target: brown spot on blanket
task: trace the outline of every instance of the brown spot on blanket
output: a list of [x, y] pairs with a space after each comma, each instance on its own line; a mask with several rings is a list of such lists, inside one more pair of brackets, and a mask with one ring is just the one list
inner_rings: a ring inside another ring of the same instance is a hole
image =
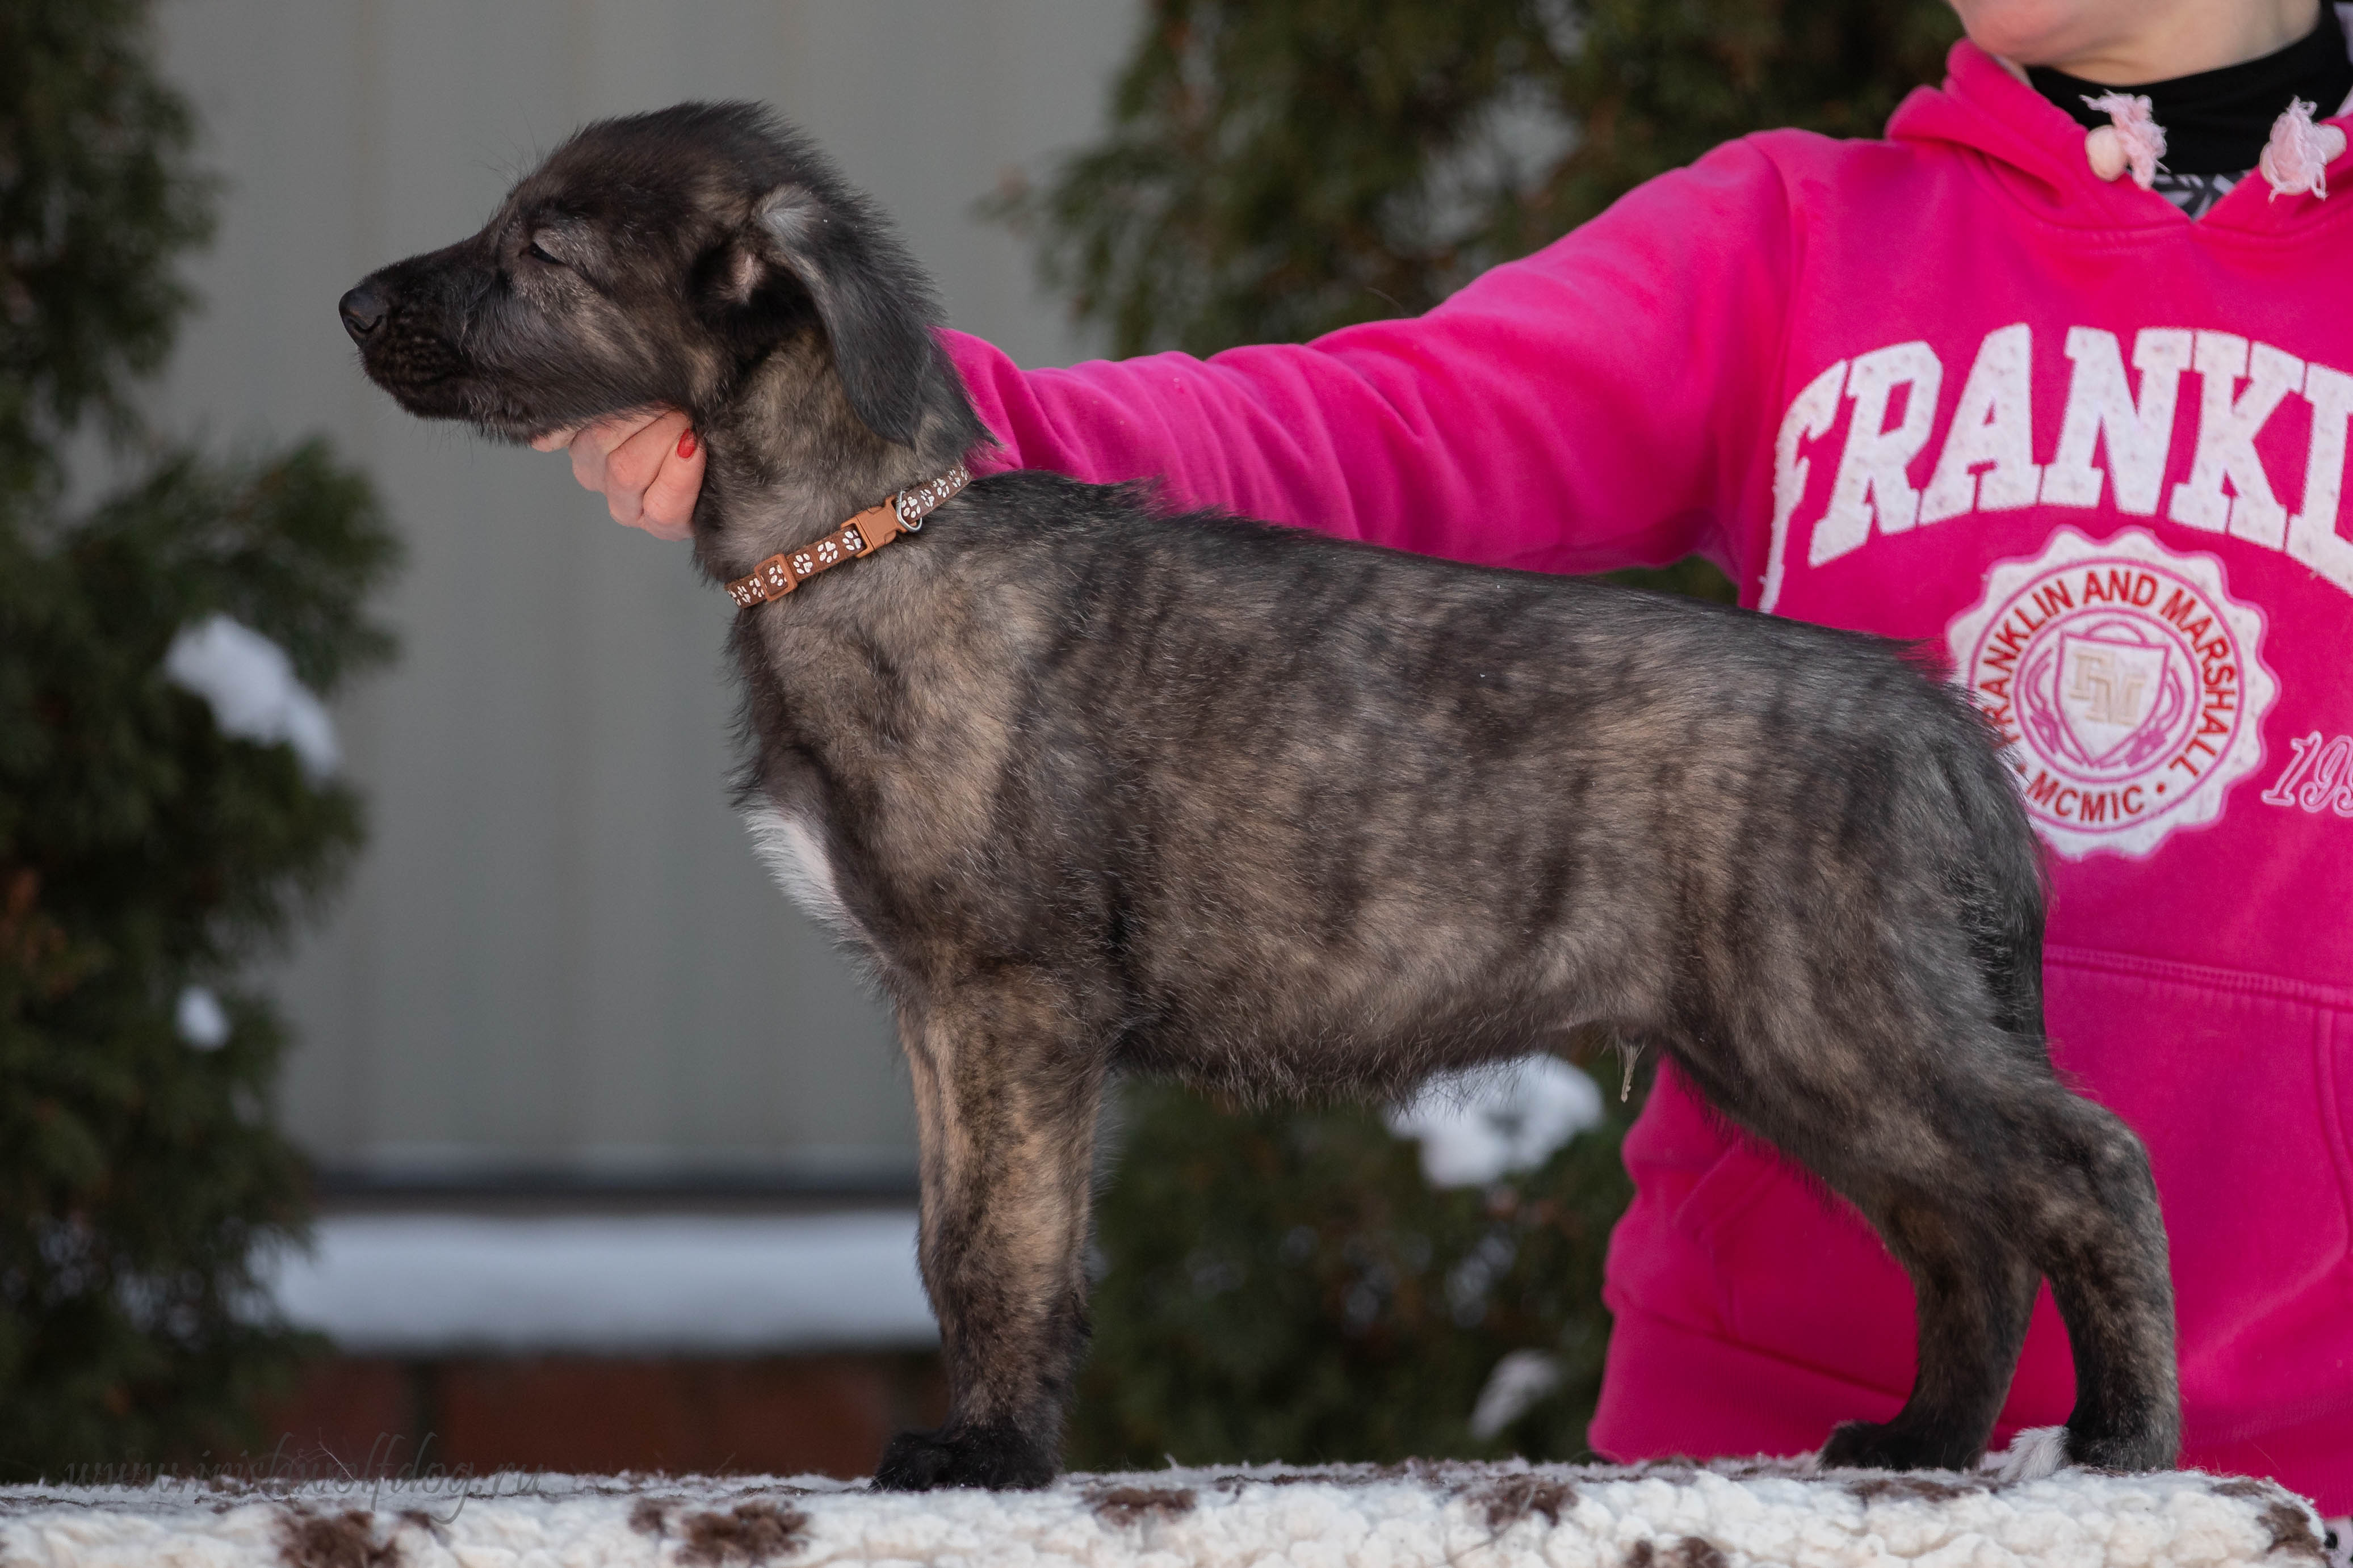
[[1092, 1489], [1087, 1494], [1089, 1503], [1099, 1519], [1115, 1526], [1132, 1526], [1150, 1518], [1176, 1518], [1193, 1510], [1197, 1497], [1191, 1489], [1121, 1486]]
[[280, 1560], [289, 1568], [397, 1568], [402, 1556], [395, 1542], [376, 1540], [374, 1515], [359, 1509], [324, 1516], [296, 1507], [281, 1515], [279, 1526]]
[[1625, 1568], [1728, 1568], [1728, 1557], [1717, 1544], [1700, 1537], [1688, 1535], [1662, 1547], [1649, 1540], [1636, 1542], [1623, 1559]]
[[1937, 1479], [1923, 1475], [1884, 1475], [1862, 1477], [1846, 1483], [1846, 1489], [1856, 1500], [1867, 1502], [1882, 1499], [1943, 1503], [1990, 1489], [1991, 1482], [1971, 1479]]
[[1534, 1473], [1506, 1475], [1472, 1494], [1471, 1501], [1482, 1507], [1488, 1527], [1500, 1531], [1533, 1514], [1541, 1514], [1548, 1525], [1558, 1526], [1561, 1513], [1576, 1502], [1576, 1489], [1564, 1480]]
[[2257, 1520], [2271, 1534], [2270, 1551], [2274, 1553], [2319, 1563], [2327, 1562], [2327, 1551], [2304, 1510], [2284, 1501], [2278, 1501], [2265, 1509]]
[[760, 1500], [741, 1503], [727, 1512], [712, 1511], [686, 1514], [679, 1521], [683, 1542], [679, 1556], [681, 1563], [707, 1565], [738, 1563], [759, 1563], [795, 1552], [804, 1541], [809, 1519], [803, 1511]]

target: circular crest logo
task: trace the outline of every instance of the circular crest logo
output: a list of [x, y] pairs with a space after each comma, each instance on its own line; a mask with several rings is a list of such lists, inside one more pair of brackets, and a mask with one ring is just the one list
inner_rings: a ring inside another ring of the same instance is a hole
[[2259, 657], [2262, 612], [2229, 598], [2218, 558], [2170, 552], [2145, 531], [2128, 531], [2097, 544], [2074, 530], [2060, 530], [2035, 559], [2000, 563], [1989, 572], [1984, 598], [1947, 628], [1955, 673], [1999, 725], [2036, 830], [2057, 854], [2076, 858], [2099, 850], [2145, 856], [2173, 830], [2214, 820], [2232, 784], [2259, 764], [2261, 720], [2276, 695], [2276, 682]]

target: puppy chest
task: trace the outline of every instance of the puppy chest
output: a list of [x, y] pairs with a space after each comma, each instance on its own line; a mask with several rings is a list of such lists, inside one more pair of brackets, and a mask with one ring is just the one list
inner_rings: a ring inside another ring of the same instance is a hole
[[785, 892], [812, 918], [846, 934], [855, 934], [858, 928], [844, 905], [820, 825], [814, 818], [768, 804], [748, 808], [744, 815], [757, 856]]

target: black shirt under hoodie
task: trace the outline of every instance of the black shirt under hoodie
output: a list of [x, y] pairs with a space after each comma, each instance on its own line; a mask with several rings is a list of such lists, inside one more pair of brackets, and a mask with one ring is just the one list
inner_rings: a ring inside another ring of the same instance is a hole
[[2153, 187], [2195, 220], [2254, 168], [2277, 119], [2295, 98], [2316, 105], [2316, 118], [2336, 115], [2353, 93], [2353, 60], [2337, 7], [2323, 0], [2317, 26], [2306, 37], [2270, 55], [2229, 67], [2151, 83], [2117, 87], [2096, 84], [2046, 67], [2027, 67], [2029, 83], [2088, 130], [2110, 124], [2109, 117], [2084, 101], [2113, 91], [2149, 98], [2153, 118], [2165, 131], [2167, 148]]

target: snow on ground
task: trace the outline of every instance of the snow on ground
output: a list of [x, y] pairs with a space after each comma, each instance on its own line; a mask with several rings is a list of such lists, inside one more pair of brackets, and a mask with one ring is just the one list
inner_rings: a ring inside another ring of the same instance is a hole
[[1020, 1563], [1029, 1568], [1209, 1565], [1242, 1568], [1744, 1568], [1773, 1563], [1797, 1568], [2220, 1568], [2225, 1564], [2317, 1568], [2318, 1522], [2305, 1501], [2270, 1483], [2185, 1473], [2126, 1478], [2073, 1471], [2020, 1485], [1952, 1474], [1804, 1473], [1788, 1464], [1721, 1463], [1627, 1468], [1467, 1464], [1202, 1470], [1067, 1477], [1042, 1493], [879, 1495], [826, 1479], [584, 1479], [513, 1475], [393, 1484], [362, 1481], [270, 1487], [216, 1480], [111, 1489], [0, 1488], [0, 1561], [12, 1568], [130, 1568], [133, 1564], [199, 1564], [214, 1568], [454, 1568], [476, 1564], [947, 1564]]
[[[790, 1215], [619, 1215], [532, 1217], [432, 1214], [332, 1215], [318, 1222], [313, 1253], [283, 1257], [273, 1279], [275, 1299], [292, 1322], [323, 1331], [352, 1353], [436, 1353], [459, 1351], [664, 1352], [785, 1352], [934, 1345], [937, 1333], [915, 1269], [915, 1215], [896, 1210]], [[1438, 1185], [1482, 1184], [1541, 1164], [1559, 1145], [1601, 1120], [1601, 1095], [1587, 1074], [1555, 1058], [1538, 1055], [1507, 1066], [1437, 1078], [1390, 1122], [1398, 1135], [1419, 1140], [1426, 1173]], [[181, 1030], [193, 1045], [215, 1045], [227, 1029], [216, 998], [193, 987], [180, 1004]], [[1525, 1407], [1541, 1370], [1528, 1364], [1493, 1403], [1490, 1414]]]
[[280, 1258], [272, 1293], [290, 1321], [328, 1332], [349, 1353], [418, 1353], [462, 1351], [775, 1353], [839, 1348], [878, 1349], [935, 1344], [937, 1332], [916, 1271], [914, 1213], [891, 1210], [811, 1215], [662, 1215], [532, 1217], [433, 1215], [332, 1215], [317, 1223], [315, 1252]]

